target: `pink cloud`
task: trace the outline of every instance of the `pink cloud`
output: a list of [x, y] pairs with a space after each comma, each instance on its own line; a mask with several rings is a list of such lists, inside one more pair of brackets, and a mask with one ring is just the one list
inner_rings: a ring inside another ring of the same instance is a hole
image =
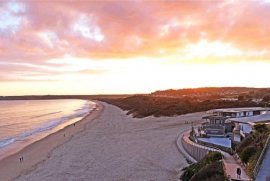
[[[269, 51], [270, 38], [267, 38], [270, 31], [270, 5], [256, 1], [226, 3], [219, 1], [214, 2], [202, 1], [171, 2], [163, 1], [156, 2], [134, 1], [119, 2], [113, 1], [104, 2], [70, 1], [61, 2], [43, 1], [16, 1], [25, 8], [23, 11], [12, 12], [6, 8], [7, 4], [2, 2], [1, 11], [9, 11], [15, 17], [20, 19], [18, 24], [13, 20], [16, 25], [16, 31], [11, 32], [7, 29], [0, 30], [0, 61], [23, 62], [28, 62], [38, 64], [46, 63], [47, 59], [62, 57], [67, 54], [78, 57], [84, 57], [97, 59], [104, 58], [143, 56], [157, 56], [160, 49], [166, 50], [168, 52], [183, 48], [186, 44], [199, 42], [203, 38], [209, 41], [223, 41], [234, 45], [246, 51], [262, 50]], [[162, 31], [167, 31], [162, 36]], [[252, 56], [247, 58], [252, 60]], [[263, 58], [267, 59], [269, 56]]]

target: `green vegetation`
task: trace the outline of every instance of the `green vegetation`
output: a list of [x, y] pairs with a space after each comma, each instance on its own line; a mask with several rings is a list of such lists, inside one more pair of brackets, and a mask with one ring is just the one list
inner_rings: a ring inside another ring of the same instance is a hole
[[[206, 111], [212, 109], [224, 108], [237, 107], [264, 107], [268, 104], [267, 100], [270, 95], [270, 89], [264, 88], [265, 89], [257, 88], [233, 87], [215, 87], [209, 88], [205, 88], [185, 89], [173, 90], [173, 89], [161, 91], [157, 91], [153, 93], [145, 95], [137, 95], [126, 97], [115, 98], [97, 97], [97, 99], [113, 104], [119, 107], [124, 110], [128, 110], [128, 114], [133, 114], [134, 117], [145, 117], [153, 115], [157, 117], [160, 116], [172, 116], [190, 113], [195, 112]], [[252, 98], [260, 99], [264, 98], [262, 102], [251, 101], [254, 99]], [[238, 101], [229, 100], [232, 98], [239, 98]]]
[[243, 163], [247, 164], [250, 158], [255, 154], [257, 150], [255, 146], [249, 146], [245, 148], [244, 148], [240, 155], [240, 157]]
[[253, 176], [253, 171], [257, 161], [263, 149], [265, 143], [267, 139], [270, 132], [270, 129], [264, 124], [257, 124], [253, 127], [255, 131], [247, 137], [236, 147], [236, 151], [240, 157], [241, 161], [246, 164], [246, 168], [248, 173], [252, 178]]
[[266, 96], [270, 96], [270, 89], [268, 88], [259, 88], [239, 87], [201, 87], [203, 88], [198, 88], [180, 89], [176, 90], [172, 89], [160, 91], [156, 91], [150, 95], [159, 96], [169, 96], [174, 97], [191, 96], [195, 98], [198, 98], [203, 100], [217, 98], [239, 98], [243, 100], [247, 100], [253, 98], [262, 98]]
[[222, 181], [226, 180], [226, 179], [223, 169], [222, 162], [220, 161], [222, 158], [222, 154], [218, 152], [210, 152], [200, 161], [197, 163], [192, 164], [189, 166], [183, 169], [184, 172], [183, 173], [181, 176], [181, 180], [186, 181], [208, 181], [213, 180], [218, 181]]
[[210, 110], [211, 109], [221, 108], [240, 107], [245, 107], [264, 106], [251, 101], [229, 101], [219, 100], [213, 99], [215, 100], [209, 100], [201, 101], [196, 99], [192, 97], [182, 97], [184, 98], [176, 97], [159, 97], [147, 95], [137, 95], [124, 98], [109, 99], [103, 98], [105, 99], [98, 99], [117, 106], [124, 110], [128, 110], [128, 114], [133, 114], [134, 117], [145, 117], [153, 115], [157, 117], [160, 116], [172, 116], [190, 113]]
[[199, 172], [194, 175], [191, 179], [191, 181], [222, 181], [226, 180], [223, 169], [222, 162], [218, 161], [216, 161], [212, 163], [207, 165], [200, 170], [199, 171]]

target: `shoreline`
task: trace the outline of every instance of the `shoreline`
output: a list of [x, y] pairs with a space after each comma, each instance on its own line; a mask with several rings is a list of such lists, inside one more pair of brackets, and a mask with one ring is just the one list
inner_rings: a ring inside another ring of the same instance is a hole
[[166, 180], [171, 181], [178, 180], [179, 168], [183, 168], [188, 165], [186, 159], [179, 151], [175, 143], [175, 139], [180, 131], [190, 128], [190, 124], [186, 124], [186, 121], [201, 122], [202, 113], [196, 113], [172, 117], [148, 117], [140, 119], [134, 118], [130, 115], [126, 115], [126, 112], [115, 106], [102, 102], [104, 109], [100, 117], [87, 126], [87, 129], [74, 137], [69, 141], [55, 149], [45, 161], [37, 165], [33, 171], [23, 174], [15, 180], [20, 181], [32, 181], [41, 180], [45, 181], [58, 180], [97, 180], [101, 181], [118, 180], [152, 180], [161, 181]]
[[[85, 117], [78, 121], [65, 126], [46, 136], [40, 139], [36, 140], [28, 145], [18, 150], [11, 153], [7, 153], [7, 156], [2, 158], [0, 161], [0, 176], [2, 180], [12, 180], [34, 169], [36, 165], [44, 161], [50, 157], [50, 153], [55, 149], [61, 145], [71, 140], [74, 135], [79, 133], [85, 130], [86, 126], [95, 119], [99, 117], [103, 110], [103, 105], [97, 101], [92, 101], [96, 103], [96, 108], [90, 111]], [[23, 158], [23, 161], [20, 159]]]

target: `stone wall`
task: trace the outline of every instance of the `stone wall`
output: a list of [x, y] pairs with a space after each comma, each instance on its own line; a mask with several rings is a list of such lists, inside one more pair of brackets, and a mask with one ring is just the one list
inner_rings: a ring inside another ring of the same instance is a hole
[[190, 140], [189, 139], [187, 135], [184, 135], [181, 140], [183, 147], [187, 153], [195, 159], [195, 160], [200, 161], [210, 150], [207, 148], [203, 146], [199, 145], [195, 143]]

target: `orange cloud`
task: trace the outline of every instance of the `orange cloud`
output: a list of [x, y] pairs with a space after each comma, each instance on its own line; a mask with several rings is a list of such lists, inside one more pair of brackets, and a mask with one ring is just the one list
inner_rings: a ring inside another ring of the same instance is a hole
[[[261, 59], [268, 60], [269, 56], [270, 8], [270, 4], [263, 1], [193, 1], [176, 1], [172, 2], [162, 1], [155, 2], [135, 1], [118, 2], [114, 1], [101, 2], [75, 1], [24, 1], [1, 2], [0, 19], [6, 18], [4, 23], [0, 22], [0, 62], [6, 61], [13, 62], [26, 62], [34, 64], [46, 64], [46, 60], [62, 57], [69, 55], [76, 57], [97, 59], [135, 57], [151, 57], [164, 56], [173, 54], [184, 57], [190, 52], [185, 49], [197, 45], [203, 41], [207, 41], [211, 45], [216, 46], [215, 42], [231, 46], [231, 50], [226, 50], [218, 56], [215, 60], [230, 58], [235, 61], [243, 58], [249, 61]], [[216, 51], [213, 47], [210, 51]]]

